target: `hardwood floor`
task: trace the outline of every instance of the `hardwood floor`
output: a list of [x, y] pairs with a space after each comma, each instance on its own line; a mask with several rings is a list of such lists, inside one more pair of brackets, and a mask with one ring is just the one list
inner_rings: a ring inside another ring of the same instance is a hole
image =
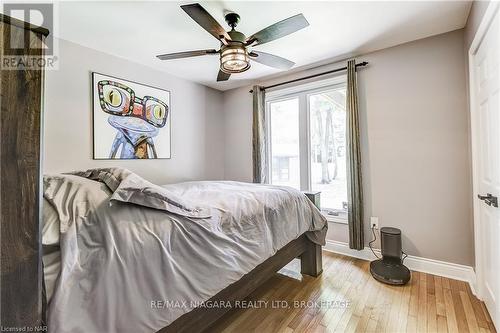
[[[369, 262], [323, 251], [324, 273], [317, 279], [305, 275], [301, 281], [279, 274], [272, 277], [265, 286], [258, 289], [247, 298], [248, 303], [242, 303], [241, 308], [232, 310], [207, 331], [212, 332], [364, 332], [496, 332], [483, 303], [473, 295], [467, 283], [424, 273], [412, 272], [411, 282], [403, 287], [385, 285], [374, 280], [369, 273]], [[302, 301], [310, 303], [295, 303]]]

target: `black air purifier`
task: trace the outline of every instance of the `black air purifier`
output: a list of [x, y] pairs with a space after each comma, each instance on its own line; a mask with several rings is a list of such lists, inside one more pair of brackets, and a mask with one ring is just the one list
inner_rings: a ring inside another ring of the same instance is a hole
[[388, 227], [384, 227], [380, 229], [381, 239], [381, 245], [382, 259], [375, 260], [370, 263], [370, 272], [375, 279], [386, 284], [397, 285], [404, 285], [410, 280], [411, 274], [408, 268], [403, 265], [402, 256], [402, 249], [401, 230], [396, 228]]

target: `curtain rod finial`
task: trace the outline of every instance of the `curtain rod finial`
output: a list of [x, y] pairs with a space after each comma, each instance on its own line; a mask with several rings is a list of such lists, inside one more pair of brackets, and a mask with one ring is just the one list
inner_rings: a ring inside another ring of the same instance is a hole
[[[260, 86], [259, 89], [261, 91], [265, 91], [265, 87]], [[249, 89], [249, 93], [253, 93], [254, 92], [252, 88], [250, 91]]]

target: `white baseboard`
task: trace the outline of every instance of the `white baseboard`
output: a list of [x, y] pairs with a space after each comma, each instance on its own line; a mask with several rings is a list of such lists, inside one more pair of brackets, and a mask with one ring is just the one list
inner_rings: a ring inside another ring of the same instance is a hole
[[[476, 277], [475, 272], [472, 267], [453, 263], [445, 262], [437, 260], [419, 257], [409, 255], [404, 262], [407, 267], [412, 270], [431, 274], [468, 282], [472, 291], [476, 296], [475, 286], [476, 282]], [[359, 250], [350, 249], [347, 243], [337, 241], [327, 240], [324, 250], [370, 261], [376, 259], [376, 258], [368, 247], [366, 247], [362, 250], [358, 251]], [[378, 256], [382, 256], [379, 249], [373, 249]]]

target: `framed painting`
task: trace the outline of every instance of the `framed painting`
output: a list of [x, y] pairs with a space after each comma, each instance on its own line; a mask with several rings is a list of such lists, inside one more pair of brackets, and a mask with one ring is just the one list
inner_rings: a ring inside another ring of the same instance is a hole
[[92, 71], [93, 127], [93, 145], [94, 159], [154, 159], [171, 158], [171, 123], [170, 92], [166, 90], [98, 73]]

